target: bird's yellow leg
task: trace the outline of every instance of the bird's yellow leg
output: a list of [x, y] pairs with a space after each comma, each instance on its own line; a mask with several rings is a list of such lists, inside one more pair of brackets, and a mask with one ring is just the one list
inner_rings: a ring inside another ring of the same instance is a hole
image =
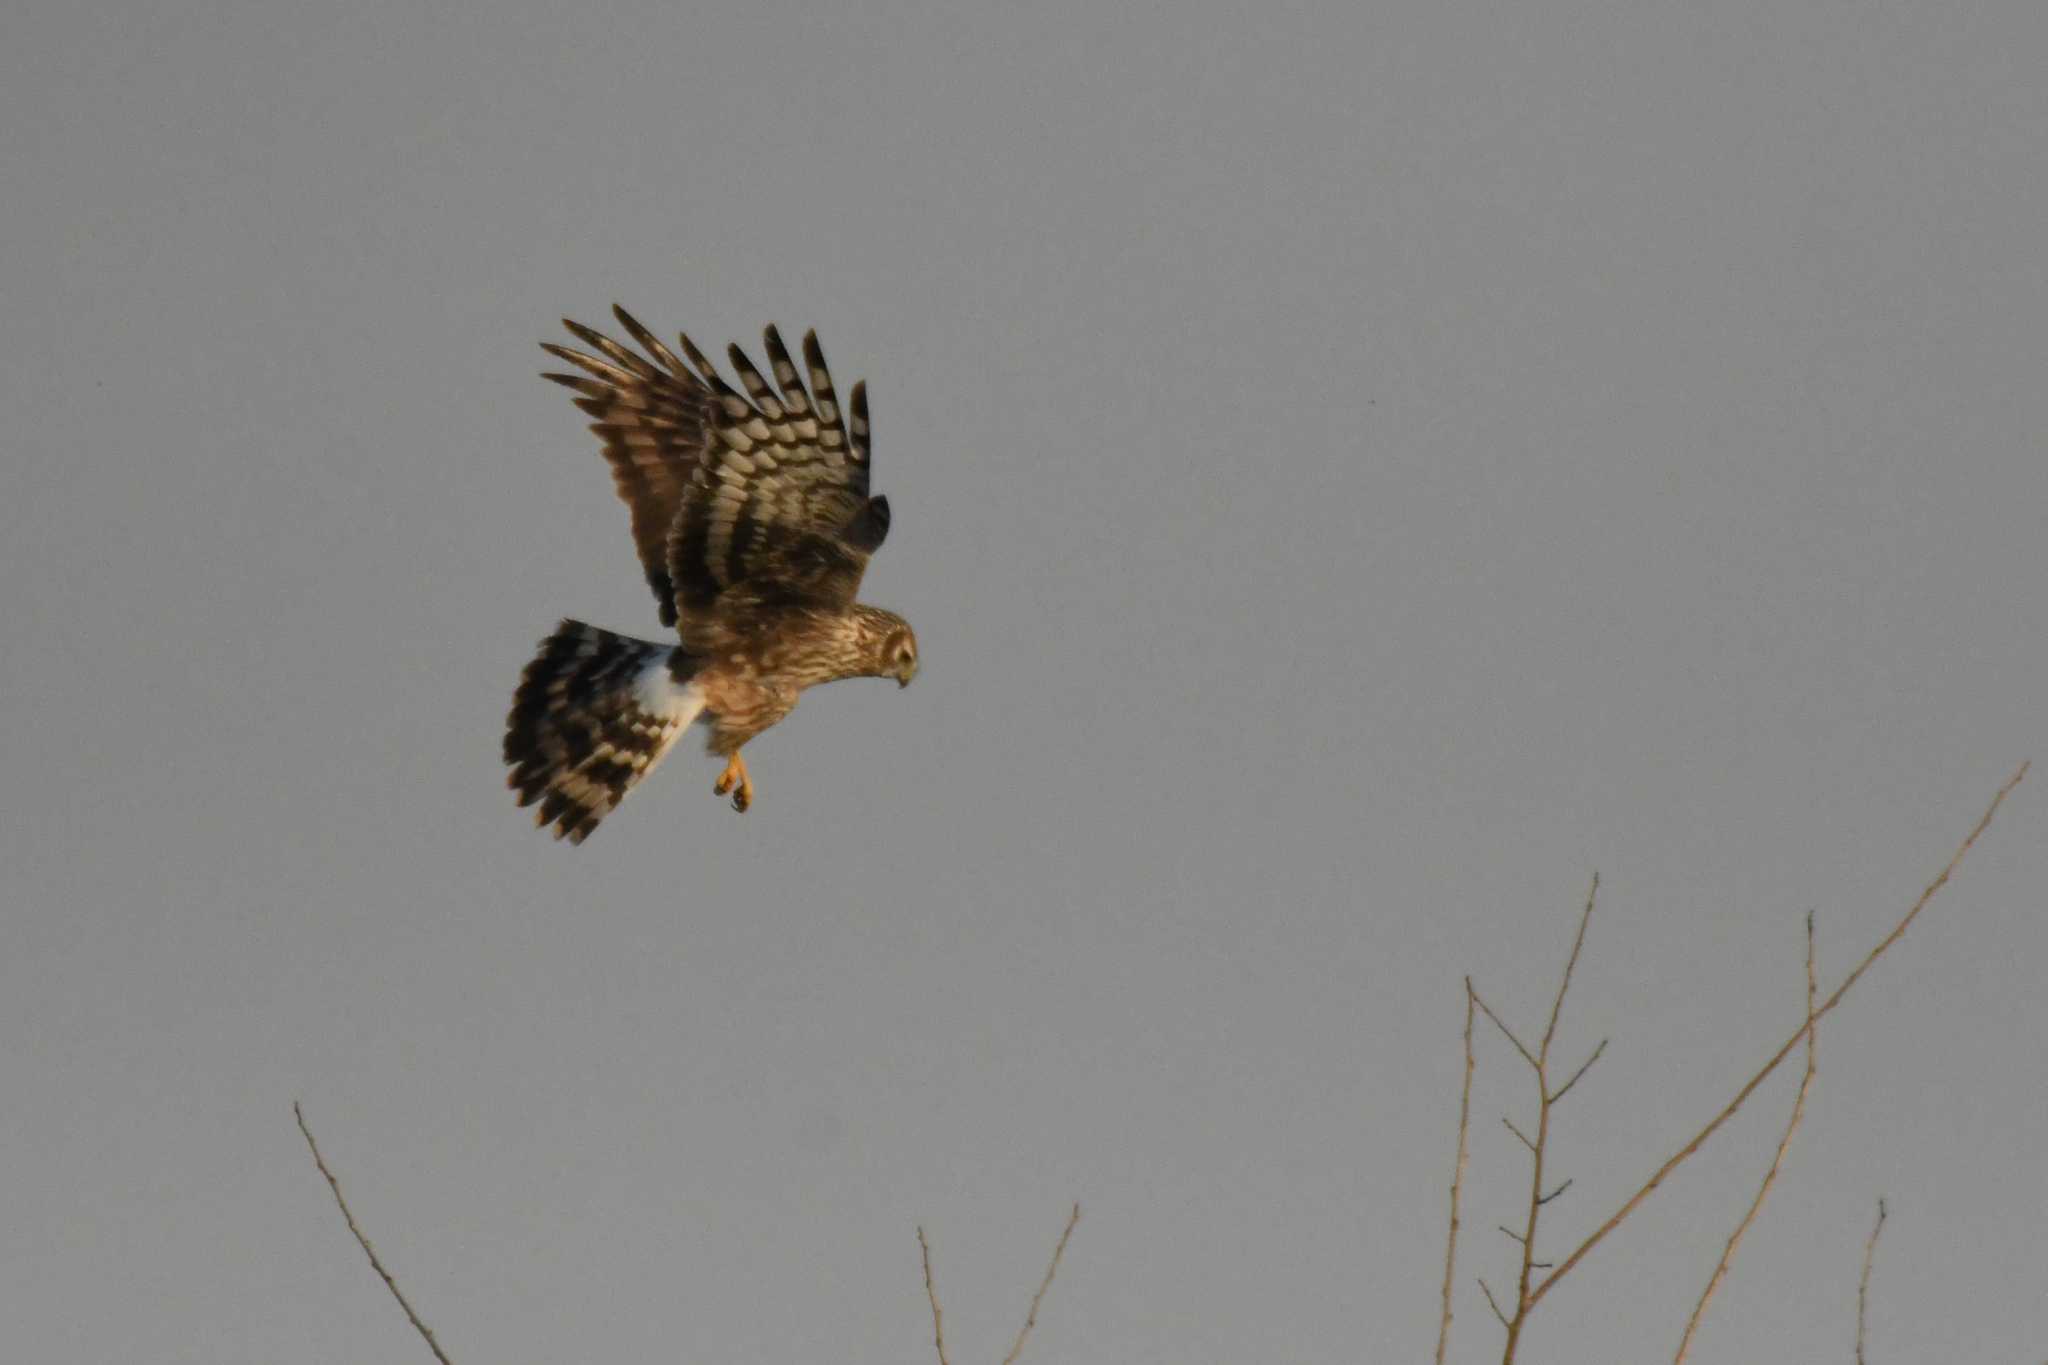
[[728, 763], [714, 786], [715, 794], [724, 795], [731, 791], [734, 810], [744, 813], [752, 804], [754, 792], [748, 771], [739, 751], [735, 751], [729, 758]]

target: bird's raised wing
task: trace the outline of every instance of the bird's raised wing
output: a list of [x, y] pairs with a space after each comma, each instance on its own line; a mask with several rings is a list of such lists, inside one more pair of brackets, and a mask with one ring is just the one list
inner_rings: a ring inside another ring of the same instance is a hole
[[587, 373], [548, 373], [543, 376], [576, 392], [575, 405], [596, 419], [590, 429], [600, 437], [619, 495], [629, 508], [633, 538], [665, 625], [676, 624], [676, 592], [667, 567], [667, 537], [703, 455], [712, 394], [704, 383], [624, 310], [614, 308], [620, 320], [647, 351], [653, 362], [594, 330], [565, 318], [564, 327], [601, 354], [595, 356], [550, 342], [542, 343], [543, 349]]
[[811, 602], [842, 607], [851, 603], [866, 564], [889, 530], [888, 502], [868, 495], [870, 434], [864, 384], [855, 384], [844, 417], [814, 333], [804, 338], [802, 375], [773, 325], [763, 333], [775, 388], [736, 344], [727, 352], [746, 394], [733, 389], [686, 335], [679, 339], [687, 364], [622, 308], [613, 311], [647, 356], [572, 322], [564, 324], [602, 358], [551, 344], [545, 348], [589, 374], [547, 376], [577, 391], [577, 405], [593, 415], [621, 497], [631, 509], [634, 538], [666, 624], [706, 616], [723, 595], [750, 603]]

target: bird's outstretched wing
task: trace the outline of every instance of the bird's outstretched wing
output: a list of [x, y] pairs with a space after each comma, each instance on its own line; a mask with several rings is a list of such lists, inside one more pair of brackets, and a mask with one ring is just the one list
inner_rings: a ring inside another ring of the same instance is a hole
[[564, 327], [599, 353], [597, 357], [547, 341], [542, 349], [588, 373], [548, 373], [544, 376], [576, 392], [575, 405], [596, 419], [590, 428], [600, 437], [619, 495], [629, 508], [633, 539], [665, 625], [676, 624], [676, 592], [667, 567], [667, 537], [703, 455], [709, 420], [710, 392], [704, 383], [623, 310], [614, 310], [657, 364], [590, 328], [565, 318]]
[[678, 337], [687, 364], [622, 308], [613, 309], [619, 321], [647, 354], [643, 355], [589, 328], [564, 321], [599, 356], [544, 342], [544, 348], [587, 373], [547, 375], [578, 393], [577, 405], [593, 416], [620, 495], [630, 508], [634, 538], [665, 624], [705, 619], [722, 597], [728, 606], [805, 602], [844, 607], [852, 602], [869, 557], [885, 538], [890, 518], [886, 499], [869, 496], [869, 426], [864, 384], [855, 384], [844, 415], [814, 333], [804, 337], [802, 374], [772, 324], [764, 334], [774, 387], [736, 344], [727, 353], [746, 393], [734, 389], [686, 335]]

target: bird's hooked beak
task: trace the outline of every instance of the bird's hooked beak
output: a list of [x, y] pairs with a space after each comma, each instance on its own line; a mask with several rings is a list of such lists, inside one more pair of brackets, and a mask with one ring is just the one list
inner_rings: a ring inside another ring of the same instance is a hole
[[918, 672], [917, 661], [913, 660], [899, 667], [895, 674], [899, 684], [899, 690], [907, 687]]

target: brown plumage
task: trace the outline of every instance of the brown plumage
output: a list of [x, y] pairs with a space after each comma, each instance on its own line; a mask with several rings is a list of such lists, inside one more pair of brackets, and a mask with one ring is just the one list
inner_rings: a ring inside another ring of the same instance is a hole
[[592, 416], [664, 624], [676, 627], [680, 644], [663, 647], [565, 620], [528, 666], [508, 718], [504, 754], [520, 804], [540, 803], [536, 821], [579, 843], [667, 751], [683, 728], [701, 716], [710, 722], [709, 749], [729, 761], [714, 789], [747, 810], [753, 793], [740, 748], [788, 714], [805, 688], [839, 678], [886, 675], [906, 685], [917, 670], [916, 637], [901, 616], [854, 602], [866, 565], [889, 531], [888, 501], [869, 494], [870, 431], [864, 383], [854, 385], [844, 414], [814, 334], [804, 336], [801, 373], [773, 325], [763, 333], [774, 386], [736, 344], [727, 352], [745, 393], [734, 389], [687, 336], [679, 337], [684, 361], [620, 307], [613, 312], [645, 354], [566, 319], [567, 330], [598, 354], [544, 342], [543, 348], [584, 372], [545, 375], [577, 393], [576, 405]]

